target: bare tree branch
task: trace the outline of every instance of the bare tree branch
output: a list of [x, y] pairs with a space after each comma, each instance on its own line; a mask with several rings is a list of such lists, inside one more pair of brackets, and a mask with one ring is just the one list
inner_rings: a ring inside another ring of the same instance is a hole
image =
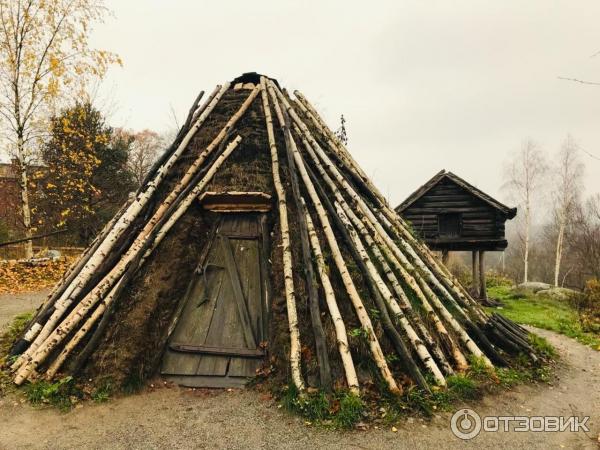
[[593, 82], [577, 79], [576, 78], [560, 77], [559, 75], [558, 79], [568, 81], [576, 82], [582, 84], [591, 85], [600, 86], [600, 82]]

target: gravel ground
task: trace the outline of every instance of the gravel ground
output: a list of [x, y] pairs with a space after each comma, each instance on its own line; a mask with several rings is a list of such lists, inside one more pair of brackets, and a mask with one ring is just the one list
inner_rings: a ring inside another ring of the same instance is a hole
[[34, 311], [45, 299], [49, 293], [49, 290], [42, 290], [42, 291], [31, 293], [23, 293], [8, 295], [6, 294], [0, 295], [0, 333], [9, 324], [13, 317], [21, 313]]
[[[590, 433], [555, 432], [551, 433], [483, 432], [468, 442], [454, 437], [449, 426], [451, 414], [442, 414], [430, 420], [409, 417], [397, 425], [397, 433], [389, 428], [364, 431], [338, 432], [325, 430], [305, 425], [303, 421], [284, 412], [267, 396], [251, 391], [193, 391], [177, 388], [151, 388], [140, 394], [111, 400], [104, 404], [87, 403], [65, 414], [50, 408], [34, 408], [13, 395], [0, 399], [0, 449], [80, 449], [181, 449], [204, 448], [243, 449], [266, 448], [289, 449], [328, 448], [371, 449], [483, 448], [548, 449], [557, 448], [578, 449], [599, 449], [600, 419], [600, 353], [563, 336], [538, 329], [539, 334], [548, 338], [561, 354], [561, 362], [557, 370], [557, 378], [549, 385], [528, 385], [467, 405], [483, 416], [498, 415], [511, 416], [590, 415]], [[45, 297], [42, 293], [0, 298], [0, 329], [10, 316], [37, 305]]]

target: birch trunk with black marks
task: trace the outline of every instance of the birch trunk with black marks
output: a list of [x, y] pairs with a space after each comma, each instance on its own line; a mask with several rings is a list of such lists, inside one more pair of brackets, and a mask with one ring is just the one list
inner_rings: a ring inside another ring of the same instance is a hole
[[359, 384], [348, 342], [347, 334], [345, 325], [337, 304], [335, 293], [328, 274], [328, 270], [322, 252], [316, 231], [308, 210], [305, 208], [306, 221], [312, 249], [315, 257], [317, 268], [325, 296], [326, 303], [335, 328], [338, 348], [345, 372], [347, 384], [350, 391], [357, 395], [360, 393]]
[[394, 318], [398, 321], [414, 350], [423, 364], [433, 376], [438, 385], [445, 386], [446, 382], [443, 375], [427, 349], [407, 319], [399, 305], [372, 262], [357, 233], [352, 224], [340, 206], [337, 202], [333, 205], [336, 207], [337, 213], [348, 232], [358, 253], [366, 266], [368, 276], [377, 287], [380, 293], [386, 302], [387, 306], [392, 313]]
[[437, 360], [442, 366], [445, 373], [452, 374], [453, 370], [449, 364], [441, 349], [431, 336], [418, 315], [413, 312], [411, 304], [394, 273], [374, 242], [372, 238], [354, 212], [350, 207], [333, 181], [325, 169], [320, 162], [310, 144], [297, 126], [295, 126], [295, 132], [301, 137], [304, 147], [309, 155], [321, 178], [329, 188], [338, 203], [349, 218], [362, 237], [382, 268], [387, 278], [401, 302], [401, 307], [404, 315], [408, 317], [410, 322], [414, 323]]
[[[28, 238], [32, 236], [31, 215], [31, 211], [29, 195], [29, 179], [27, 171], [28, 165], [25, 155], [25, 147], [22, 130], [18, 131], [17, 146], [17, 150], [19, 170], [19, 183], [21, 198], [21, 215], [25, 236]], [[30, 260], [33, 256], [33, 249], [32, 240], [27, 240], [24, 245], [25, 249], [25, 258]]]
[[188, 132], [179, 145], [177, 149], [157, 171], [153, 180], [146, 184], [145, 188], [138, 193], [135, 199], [128, 207], [87, 261], [75, 278], [56, 301], [54, 313], [39, 330], [41, 330], [29, 347], [17, 360], [11, 367], [15, 370], [36, 351], [40, 344], [45, 341], [80, 292], [91, 278], [101, 263], [111, 251], [116, 242], [129, 227], [146, 205], [164, 178], [186, 148], [193, 137], [217, 104], [224, 92], [230, 87], [227, 82], [203, 112], [194, 125]]
[[300, 233], [301, 246], [303, 263], [306, 279], [309, 301], [309, 307], [311, 320], [315, 341], [315, 345], [320, 376], [321, 387], [326, 391], [330, 391], [332, 387], [331, 369], [330, 367], [325, 335], [322, 324], [316, 280], [313, 268], [307, 226], [305, 219], [304, 208], [301, 202], [301, 197], [294, 159], [292, 152], [291, 133], [289, 126], [289, 118], [278, 108], [275, 107], [280, 126], [284, 133], [289, 173], [291, 186], [297, 212], [298, 226]]
[[179, 202], [172, 202], [174, 211], [156, 233], [152, 233], [154, 227], [164, 215], [165, 211], [160, 210], [160, 217], [156, 217], [159, 211], [153, 216], [148, 225], [152, 222], [152, 229], [145, 227], [144, 231], [140, 233], [130, 248], [113, 269], [78, 304], [38, 348], [34, 354], [18, 369], [14, 381], [18, 385], [23, 383], [64, 339], [99, 301], [103, 301], [108, 306], [115, 298], [109, 295], [104, 299], [105, 294], [117, 283], [129, 265], [146, 247], [148, 242], [152, 240], [154, 248], [189, 207], [198, 195], [206, 186], [221, 165], [239, 144], [242, 138], [238, 136], [233, 140], [210, 168], [200, 182]]
[[[354, 307], [362, 327], [366, 332], [368, 344], [374, 361], [378, 368], [383, 379], [386, 383], [390, 391], [399, 395], [402, 391], [394, 379], [374, 331], [373, 326], [347, 267], [332, 229], [326, 212], [307, 172], [300, 154], [292, 138], [292, 145], [294, 158], [301, 178], [312, 202], [326, 237], [335, 262], [349, 297]], [[268, 90], [274, 105], [278, 108], [278, 95], [275, 90], [277, 88], [270, 82], [268, 82]]]
[[267, 83], [265, 78], [261, 76], [261, 93], [270, 150], [272, 174], [277, 198], [282, 244], [282, 254], [285, 292], [288, 321], [290, 332], [290, 360], [292, 380], [299, 391], [305, 390], [305, 385], [300, 368], [301, 360], [301, 347], [296, 304], [296, 298], [293, 277], [293, 268], [291, 251], [287, 210], [287, 203], [285, 190], [281, 182], [278, 155], [273, 127], [273, 123], [267, 91]]
[[[379, 221], [369, 207], [362, 198], [347, 181], [332, 162], [328, 155], [322, 149], [316, 141], [304, 123], [282, 95], [281, 96], [282, 101], [289, 110], [290, 115], [306, 137], [321, 160], [339, 184], [343, 187], [345, 191], [358, 207], [358, 210], [363, 213], [369, 224], [374, 228], [376, 233], [396, 258], [400, 260], [406, 259], [396, 244], [390, 237]], [[409, 245], [402, 238], [398, 241], [405, 251], [411, 255], [418, 268], [427, 279], [446, 299], [452, 303], [455, 307], [463, 316], [466, 321], [470, 322], [470, 318], [454, 298], [433, 274]], [[466, 342], [469, 342], [470, 350], [481, 356], [489, 366], [492, 366], [491, 362], [477, 347], [469, 338]], [[478, 339], [487, 341], [485, 337], [477, 327], [473, 325], [473, 330], [478, 333]], [[329, 145], [336, 145], [332, 141]]]
[[377, 316], [386, 335], [390, 340], [402, 363], [403, 367], [407, 369], [409, 374], [416, 383], [418, 385], [426, 391], [430, 392], [428, 384], [404, 343], [402, 338], [397, 330], [388, 313], [386, 304], [379, 290], [373, 281], [368, 275], [368, 270], [364, 262], [356, 248], [352, 244], [352, 240], [348, 231], [338, 215], [327, 193], [321, 185], [320, 181], [307, 165], [306, 170], [315, 188], [338, 231], [342, 236], [353, 259], [361, 272], [367, 275], [365, 279], [365, 284], [370, 291], [377, 310]]
[[[359, 177], [366, 190], [372, 194], [379, 202], [379, 207], [382, 211], [383, 215], [380, 219], [396, 224], [401, 232], [401, 237], [408, 239], [411, 245], [415, 245], [423, 256], [431, 265], [433, 271], [440, 275], [447, 287], [457, 295], [459, 300], [475, 308], [476, 317], [484, 323], [486, 319], [485, 315], [481, 310], [477, 310], [479, 306], [468, 294], [450, 273], [446, 270], [440, 268], [430, 251], [424, 245], [416, 240], [408, 230], [404, 222], [389, 206], [385, 198], [373, 184], [369, 178], [352, 157], [350, 153], [345, 147], [335, 136], [305, 97], [298, 91], [293, 91], [299, 100], [297, 103], [306, 111], [311, 112], [308, 116], [327, 141], [329, 146], [346, 165], [350, 172], [354, 171]], [[411, 257], [416, 257], [420, 260], [419, 256], [412, 252]]]

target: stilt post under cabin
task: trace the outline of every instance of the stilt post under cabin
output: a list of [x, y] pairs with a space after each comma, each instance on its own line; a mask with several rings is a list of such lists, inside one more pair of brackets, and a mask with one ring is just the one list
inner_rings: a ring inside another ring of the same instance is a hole
[[480, 287], [479, 298], [483, 301], [484, 305], [488, 300], [486, 287], [485, 272], [485, 261], [484, 257], [485, 255], [485, 251], [481, 250], [479, 252], [479, 275]]
[[479, 298], [479, 284], [478, 263], [479, 265], [478, 258], [478, 251], [474, 250], [472, 253], [472, 276], [471, 293], [474, 298]]
[[449, 251], [447, 250], [443, 250], [442, 253], [442, 261], [445, 266], [449, 265], [448, 264], [449, 258]]

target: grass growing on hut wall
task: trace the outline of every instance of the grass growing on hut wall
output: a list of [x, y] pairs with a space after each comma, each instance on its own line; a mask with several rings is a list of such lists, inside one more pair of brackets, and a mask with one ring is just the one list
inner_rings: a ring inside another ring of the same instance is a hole
[[[555, 349], [544, 339], [532, 335], [530, 343], [545, 359], [545, 364], [533, 365], [528, 358], [517, 358], [512, 368], [500, 368], [492, 371], [476, 358], [470, 358], [470, 368], [466, 373], [447, 377], [448, 388], [440, 389], [434, 387], [432, 393], [428, 394], [416, 387], [407, 387], [400, 398], [387, 393], [383, 382], [377, 389], [365, 384], [363, 396], [359, 397], [342, 390], [330, 394], [314, 389], [301, 396], [292, 383], [280, 393], [281, 404], [285, 409], [305, 418], [307, 423], [334, 429], [350, 429], [363, 422], [373, 425], [392, 425], [404, 417], [416, 414], [428, 416], [441, 411], [450, 411], [460, 402], [477, 400], [485, 394], [526, 382], [544, 382], [550, 379], [552, 361], [556, 356]], [[92, 386], [81, 384], [71, 377], [65, 377], [52, 382], [41, 380], [16, 389], [7, 372], [0, 370], [0, 397], [9, 392], [15, 392], [34, 405], [55, 407], [62, 411], [70, 410], [79, 402], [89, 400], [99, 403], [108, 401], [118, 390], [128, 394], [127, 385], [119, 389], [110, 377], [99, 380]], [[6, 355], [12, 343], [31, 318], [31, 314], [18, 315], [0, 339], [0, 355]]]
[[111, 379], [107, 378], [98, 381], [95, 386], [85, 386], [78, 383], [71, 375], [51, 382], [42, 380], [26, 384], [20, 387], [15, 386], [8, 370], [12, 359], [7, 356], [13, 342], [19, 337], [32, 317], [32, 313], [23, 313], [15, 317], [5, 332], [0, 335], [0, 398], [11, 392], [21, 396], [31, 404], [37, 406], [51, 406], [63, 411], [68, 411], [81, 401], [90, 399], [98, 403], [107, 401], [112, 394], [114, 385]]
[[11, 359], [7, 356], [13, 343], [23, 332], [26, 326], [32, 317], [32, 313], [24, 313], [16, 316], [8, 327], [8, 328], [4, 333], [0, 334], [0, 397], [15, 389], [12, 379], [6, 368], [11, 364]]
[[486, 308], [490, 312], [497, 312], [514, 321], [521, 324], [529, 325], [563, 334], [595, 349], [600, 351], [600, 334], [584, 331], [576, 309], [571, 301], [539, 296], [531, 293], [523, 292], [515, 292], [511, 286], [503, 285], [488, 287], [488, 295], [492, 298], [497, 299], [503, 303], [502, 307]]
[[543, 359], [542, 363], [533, 364], [527, 356], [517, 357], [513, 362], [512, 367], [491, 369], [485, 365], [484, 361], [474, 357], [469, 358], [470, 368], [464, 373], [447, 377], [447, 388], [433, 387], [430, 394], [415, 386], [405, 387], [404, 393], [399, 397], [389, 393], [382, 381], [376, 389], [372, 386], [363, 386], [362, 396], [358, 397], [346, 391], [337, 391], [329, 394], [315, 389], [301, 395], [292, 383], [284, 389], [279, 395], [281, 407], [304, 418], [306, 424], [338, 429], [349, 429], [364, 426], [390, 426], [409, 416], [418, 415], [429, 417], [439, 412], [454, 411], [460, 403], [477, 401], [485, 395], [497, 393], [523, 383], [544, 383], [551, 380], [552, 367], [557, 355], [553, 347], [543, 338], [531, 336], [530, 343]]

